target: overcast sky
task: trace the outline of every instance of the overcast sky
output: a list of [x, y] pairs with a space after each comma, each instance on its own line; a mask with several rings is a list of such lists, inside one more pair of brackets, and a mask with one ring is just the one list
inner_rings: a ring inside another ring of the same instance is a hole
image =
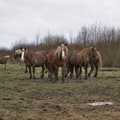
[[0, 0], [0, 47], [6, 47], [10, 48], [14, 43], [14, 42], [24, 38], [28, 40], [29, 42], [35, 39], [35, 34], [39, 32], [41, 36], [43, 36], [49, 32], [55, 34], [63, 34], [67, 35], [71, 32], [73, 35], [77, 34], [80, 28], [84, 25], [88, 26], [89, 25], [99, 23], [105, 25], [115, 26], [119, 26], [120, 20], [120, 0]]

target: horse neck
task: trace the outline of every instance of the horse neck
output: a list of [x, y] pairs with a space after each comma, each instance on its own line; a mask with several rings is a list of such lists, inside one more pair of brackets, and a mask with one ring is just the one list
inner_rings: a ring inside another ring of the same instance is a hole
[[24, 58], [27, 59], [31, 59], [32, 57], [32, 51], [28, 50], [27, 49], [24, 53]]
[[82, 51], [84, 56], [86, 57], [90, 57], [92, 52], [91, 48], [84, 48], [86, 49], [82, 49], [84, 50]]
[[84, 48], [83, 50], [79, 52], [79, 57], [81, 57], [81, 61], [83, 65], [88, 64], [89, 60], [89, 55], [90, 53], [88, 48]]

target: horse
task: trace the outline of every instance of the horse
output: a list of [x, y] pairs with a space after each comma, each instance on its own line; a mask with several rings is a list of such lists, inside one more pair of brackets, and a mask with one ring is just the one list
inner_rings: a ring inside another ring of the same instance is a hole
[[[21, 52], [22, 53], [21, 49], [18, 49], [14, 50], [14, 51], [12, 55], [13, 59], [12, 58], [13, 61], [19, 58], [20, 60], [21, 56]], [[25, 65], [25, 73], [29, 72], [28, 71], [28, 68], [26, 62], [27, 61], [24, 61]]]
[[[56, 49], [52, 49], [47, 55], [48, 59], [48, 63], [47, 61], [48, 66], [49, 76], [52, 81], [52, 82], [56, 82], [57, 82], [58, 78], [58, 70], [60, 66], [62, 69], [62, 82], [64, 82], [65, 73], [67, 65], [67, 61], [68, 49], [66, 44], [59, 44], [57, 48]], [[53, 81], [53, 77], [56, 77], [54, 79], [56, 80]]]
[[81, 71], [81, 61], [80, 63], [81, 56], [78, 56], [78, 52], [79, 51], [75, 50], [71, 52], [70, 51], [68, 55], [68, 59], [67, 63], [68, 61], [67, 67], [67, 71], [65, 75], [66, 78], [68, 74], [70, 71], [70, 78], [74, 77], [73, 76], [73, 71], [75, 67], [76, 79], [78, 78], [78, 73], [79, 75], [78, 70], [79, 67], [80, 69], [80, 73]]
[[88, 77], [90, 77], [95, 67], [95, 72], [94, 77], [97, 77], [98, 73], [98, 70], [100, 70], [102, 66], [102, 59], [101, 55], [99, 51], [95, 51], [97, 50], [94, 48], [95, 52], [94, 50], [90, 58], [89, 62], [91, 69], [89, 73], [88, 72]]
[[1, 56], [0, 59], [0, 64], [4, 64], [4, 69], [6, 69], [6, 65], [8, 61], [10, 58], [10, 56], [8, 55], [4, 56]]
[[[95, 67], [95, 72], [94, 77], [97, 77], [98, 73], [98, 68], [101, 68], [102, 64], [102, 62], [101, 55], [99, 51], [97, 51], [95, 47], [91, 47], [89, 48], [85, 48], [79, 52], [73, 51], [68, 58], [68, 72], [67, 70], [66, 77], [70, 70], [71, 75], [70, 73], [70, 76], [72, 79], [73, 75], [73, 67], [75, 67], [76, 78], [80, 77], [81, 79], [82, 67], [86, 68], [85, 69], [85, 78], [86, 80], [88, 76], [89, 78], [92, 73]], [[88, 67], [90, 65], [91, 69], [88, 74]], [[78, 73], [78, 70], [80, 67], [80, 71]]]
[[[44, 76], [45, 67], [47, 63], [47, 51], [40, 51], [36, 52], [29, 50], [25, 49], [27, 48], [22, 48], [21, 51], [21, 61], [24, 61], [29, 70], [30, 76], [30, 78], [34, 78], [35, 80], [35, 67], [42, 67], [42, 73], [41, 78], [45, 77]], [[31, 69], [32, 67], [32, 71]]]

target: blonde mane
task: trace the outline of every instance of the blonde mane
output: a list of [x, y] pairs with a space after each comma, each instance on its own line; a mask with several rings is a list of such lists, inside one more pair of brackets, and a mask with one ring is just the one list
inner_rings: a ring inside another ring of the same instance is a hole
[[55, 54], [56, 55], [58, 59], [64, 59], [64, 57], [66, 57], [68, 53], [68, 49], [66, 45], [64, 44], [60, 44], [57, 48]]
[[61, 58], [61, 54], [62, 50], [60, 45], [59, 45], [56, 50], [55, 54], [59, 60]]
[[99, 70], [101, 70], [102, 66], [102, 59], [101, 55], [99, 51], [97, 51], [98, 58], [98, 62]]
[[20, 54], [22, 53], [21, 49], [17, 49], [16, 51], [15, 49], [15, 54], [19, 55]]

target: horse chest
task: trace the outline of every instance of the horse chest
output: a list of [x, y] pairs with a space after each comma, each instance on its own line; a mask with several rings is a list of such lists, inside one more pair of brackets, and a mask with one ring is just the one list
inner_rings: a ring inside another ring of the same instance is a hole
[[64, 66], [62, 65], [66, 64], [66, 59], [62, 59], [60, 60], [56, 60], [55, 63], [57, 66]]

